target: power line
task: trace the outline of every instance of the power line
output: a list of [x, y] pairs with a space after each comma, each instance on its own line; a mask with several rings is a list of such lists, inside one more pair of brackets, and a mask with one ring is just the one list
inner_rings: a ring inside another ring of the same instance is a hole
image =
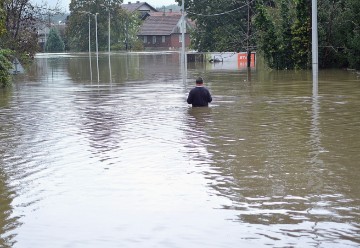
[[189, 11], [185, 11], [188, 13], [193, 14], [191, 15], [203, 16], [207, 17], [216, 16], [224, 15], [241, 9], [248, 6], [249, 5], [256, 0], [253, 0], [249, 2], [250, 3], [244, 4], [244, 5], [232, 10], [226, 11], [221, 13], [211, 14], [202, 14], [196, 13]]

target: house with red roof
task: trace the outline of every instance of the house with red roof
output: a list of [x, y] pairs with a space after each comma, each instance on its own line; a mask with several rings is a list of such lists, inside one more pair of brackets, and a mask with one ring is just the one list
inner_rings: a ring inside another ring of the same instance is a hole
[[[149, 50], [176, 50], [182, 47], [182, 16], [180, 12], [152, 12], [144, 21], [142, 25], [138, 34], [139, 39], [143, 41], [144, 48]], [[188, 31], [192, 27], [191, 23], [187, 20], [185, 20], [185, 48], [189, 47], [190, 43], [190, 37]]]
[[[136, 11], [140, 13], [140, 17], [143, 21], [139, 32], [138, 33], [138, 37], [143, 43], [145, 50], [177, 50], [182, 47], [182, 16], [181, 12], [176, 12], [171, 10], [167, 11], [159, 11], [150, 5], [145, 2], [138, 1], [135, 3], [128, 2], [128, 4], [122, 4], [122, 8], [130, 12], [134, 12]], [[185, 17], [185, 46], [187, 49], [190, 45], [190, 37], [188, 31], [195, 25]]]

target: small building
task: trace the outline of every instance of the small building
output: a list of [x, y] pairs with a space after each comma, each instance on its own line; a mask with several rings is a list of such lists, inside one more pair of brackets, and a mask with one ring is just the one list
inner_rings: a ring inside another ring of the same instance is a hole
[[[144, 48], [150, 50], [176, 50], [182, 47], [182, 16], [180, 12], [156, 12], [147, 17], [142, 25], [138, 34], [139, 39], [143, 41]], [[187, 31], [191, 27], [191, 23], [185, 19], [185, 47], [188, 48], [190, 44], [190, 37]]]

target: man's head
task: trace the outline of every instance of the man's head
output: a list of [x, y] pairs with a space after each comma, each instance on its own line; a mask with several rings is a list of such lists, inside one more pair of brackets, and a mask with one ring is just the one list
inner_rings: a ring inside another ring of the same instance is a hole
[[196, 84], [198, 85], [202, 85], [203, 84], [203, 80], [202, 77], [198, 77], [196, 80]]

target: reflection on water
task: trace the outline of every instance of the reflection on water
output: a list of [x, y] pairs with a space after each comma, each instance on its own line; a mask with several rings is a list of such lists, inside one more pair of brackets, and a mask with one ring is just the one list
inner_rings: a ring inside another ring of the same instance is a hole
[[[88, 54], [70, 54], [40, 55], [27, 75], [19, 76], [12, 91], [0, 91], [0, 189], [0, 247], [291, 247], [358, 247], [360, 243], [360, 190], [357, 176], [360, 171], [360, 100], [359, 81], [354, 75], [338, 70], [320, 71], [318, 93], [314, 96], [311, 72], [269, 72], [259, 66], [250, 70], [232, 70], [210, 69], [204, 64], [188, 64], [187, 81], [183, 83], [178, 53], [100, 54], [100, 82], [95, 82], [91, 75]], [[209, 108], [191, 108], [186, 103], [187, 91], [193, 87], [195, 77], [202, 75], [213, 96], [213, 102]]]

